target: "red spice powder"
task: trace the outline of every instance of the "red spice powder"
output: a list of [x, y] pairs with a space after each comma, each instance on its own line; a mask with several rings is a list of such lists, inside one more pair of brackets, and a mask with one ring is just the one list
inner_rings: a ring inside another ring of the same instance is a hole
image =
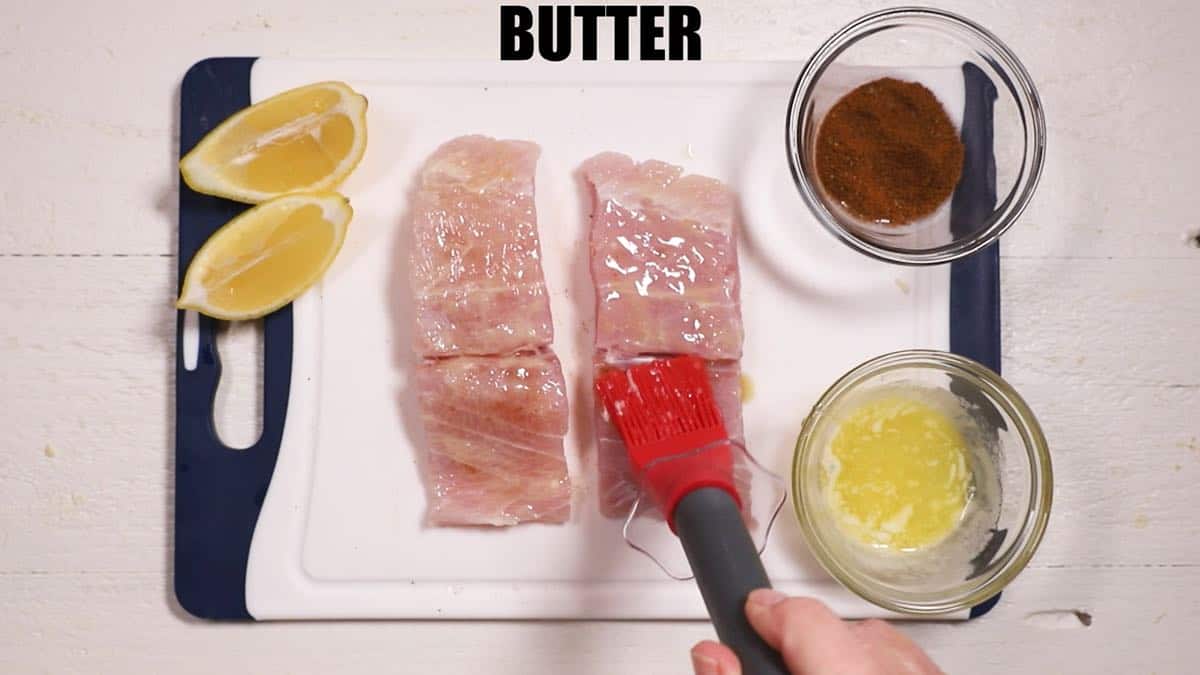
[[842, 98], [829, 110], [818, 131], [815, 160], [817, 177], [826, 192], [855, 216], [868, 221], [897, 225], [904, 224], [930, 214], [951, 196], [962, 172], [964, 149], [956, 129], [937, 97], [922, 84], [890, 78], [882, 78], [857, 87]]

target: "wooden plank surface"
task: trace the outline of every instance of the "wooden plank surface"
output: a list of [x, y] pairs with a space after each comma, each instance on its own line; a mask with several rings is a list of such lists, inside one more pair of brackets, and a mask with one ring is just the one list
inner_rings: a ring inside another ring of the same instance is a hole
[[[380, 3], [368, 0], [172, 3], [132, 2], [121, 12], [104, 3], [15, 0], [0, 15], [0, 144], [7, 157], [0, 170], [0, 528], [0, 673], [207, 672], [686, 673], [688, 645], [712, 633], [700, 623], [333, 623], [250, 626], [208, 625], [187, 619], [170, 598], [171, 413], [178, 80], [190, 63], [217, 54], [494, 59], [497, 9], [490, 2]], [[910, 624], [904, 627], [951, 672], [1189, 672], [1186, 638], [1200, 632], [1200, 429], [1194, 419], [1200, 407], [1200, 248], [1188, 239], [1200, 228], [1190, 196], [1200, 171], [1200, 135], [1190, 113], [1200, 101], [1192, 32], [1200, 11], [1192, 4], [1164, 2], [940, 3], [987, 24], [1022, 56], [1042, 90], [1051, 137], [1039, 196], [1003, 244], [1004, 368], [1038, 413], [1053, 447], [1057, 485], [1050, 530], [1039, 554], [989, 617], [966, 625]], [[702, 2], [705, 59], [804, 59], [828, 34], [875, 2]], [[251, 362], [231, 375], [231, 410], [252, 399]], [[230, 340], [237, 347], [252, 342], [243, 331]]]

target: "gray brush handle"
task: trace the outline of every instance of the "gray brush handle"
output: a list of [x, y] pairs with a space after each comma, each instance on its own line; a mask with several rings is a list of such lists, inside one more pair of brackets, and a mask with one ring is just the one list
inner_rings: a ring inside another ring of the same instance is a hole
[[747, 597], [753, 589], [770, 588], [770, 583], [735, 500], [725, 491], [719, 488], [706, 487], [695, 490], [680, 500], [673, 514], [675, 527], [719, 638], [738, 655], [744, 675], [788, 675], [779, 653], [763, 641], [746, 619], [744, 609]]

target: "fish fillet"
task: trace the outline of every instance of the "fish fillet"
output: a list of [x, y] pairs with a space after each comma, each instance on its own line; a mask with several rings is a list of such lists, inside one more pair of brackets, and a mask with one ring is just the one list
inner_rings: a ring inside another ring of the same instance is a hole
[[546, 353], [505, 356], [470, 356], [427, 360], [418, 365], [416, 378], [428, 446], [424, 466], [430, 502], [428, 520], [433, 525], [486, 525], [503, 526], [535, 521], [561, 523], [570, 515], [570, 483], [563, 450], [563, 437], [567, 430], [568, 408], [563, 375], [556, 356]]
[[653, 160], [637, 164], [624, 155], [605, 153], [585, 161], [582, 172], [595, 190], [590, 239], [592, 276], [596, 287], [596, 350], [622, 355], [657, 354], [690, 354], [713, 360], [738, 360], [741, 355], [743, 335], [738, 297], [739, 281], [735, 233], [735, 197], [719, 180], [695, 175], [683, 176], [681, 168]]
[[[712, 178], [683, 174], [681, 168], [654, 160], [638, 163], [618, 153], [603, 153], [585, 161], [581, 171], [592, 187], [594, 200], [590, 232], [590, 265], [596, 293], [595, 368], [625, 367], [649, 357], [688, 354], [706, 358], [714, 394], [731, 438], [742, 442], [740, 359], [743, 341], [736, 242], [736, 198], [726, 185]], [[637, 494], [621, 437], [597, 404], [596, 416], [599, 507], [604, 516], [626, 516]], [[750, 475], [736, 453], [735, 476], [745, 507], [749, 502]]]
[[479, 355], [508, 353], [550, 345], [552, 335], [550, 309], [542, 270], [534, 200], [534, 172], [540, 149], [536, 144], [522, 141], [501, 141], [481, 136], [464, 136], [445, 143], [429, 158], [419, 179], [412, 210], [413, 252], [410, 280], [415, 299], [416, 323], [414, 351], [423, 356]]
[[568, 424], [568, 407], [561, 365], [549, 347], [554, 335], [542, 269], [533, 194], [538, 145], [522, 141], [502, 141], [480, 136], [464, 136], [445, 143], [431, 155], [420, 177], [409, 216], [414, 240], [411, 256], [410, 283], [415, 302], [416, 333], [413, 348], [422, 361], [416, 367], [415, 382], [428, 443], [421, 462], [428, 495], [428, 522], [434, 525], [514, 525], [526, 522], [565, 522], [570, 516], [571, 487], [562, 443]]

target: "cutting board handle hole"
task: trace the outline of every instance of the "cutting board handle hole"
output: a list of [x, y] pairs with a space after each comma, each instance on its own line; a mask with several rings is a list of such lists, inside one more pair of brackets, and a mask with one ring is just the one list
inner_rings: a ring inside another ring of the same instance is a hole
[[222, 443], [232, 449], [243, 450], [254, 445], [262, 435], [263, 426], [264, 336], [262, 320], [238, 322], [219, 322], [216, 337], [216, 343], [222, 367], [214, 402], [213, 421], [218, 436]]

